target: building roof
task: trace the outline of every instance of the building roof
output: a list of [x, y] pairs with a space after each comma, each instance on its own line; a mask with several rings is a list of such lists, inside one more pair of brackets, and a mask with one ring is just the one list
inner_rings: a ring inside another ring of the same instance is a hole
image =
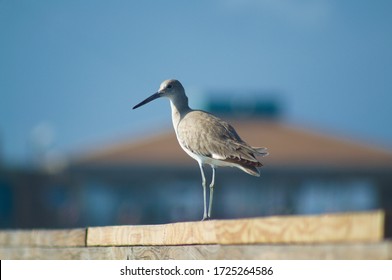
[[[262, 160], [265, 165], [290, 167], [294, 166], [343, 167], [381, 167], [392, 168], [392, 151], [353, 141], [315, 132], [276, 121], [248, 120], [238, 120], [230, 122], [236, 129], [242, 139], [252, 146], [262, 146], [268, 148], [270, 155]], [[113, 164], [142, 165], [194, 165], [195, 161], [188, 156], [179, 146], [173, 128], [166, 132], [157, 134], [151, 137], [135, 141], [131, 140], [102, 147], [77, 156], [73, 163], [80, 164], [102, 164], [109, 165]]]

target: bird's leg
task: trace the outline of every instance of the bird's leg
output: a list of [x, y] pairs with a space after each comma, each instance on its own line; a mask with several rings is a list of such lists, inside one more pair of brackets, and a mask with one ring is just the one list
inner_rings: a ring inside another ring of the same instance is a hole
[[202, 178], [203, 194], [204, 208], [203, 219], [201, 220], [205, 220], [208, 219], [207, 214], [207, 205], [206, 188], [206, 181], [205, 177], [202, 163], [199, 163], [199, 165], [201, 173]]
[[208, 218], [211, 218], [212, 207], [213, 199], [214, 184], [215, 178], [215, 168], [216, 167], [212, 166], [212, 178], [211, 183], [209, 187], [210, 187], [210, 192], [209, 203], [208, 214]]

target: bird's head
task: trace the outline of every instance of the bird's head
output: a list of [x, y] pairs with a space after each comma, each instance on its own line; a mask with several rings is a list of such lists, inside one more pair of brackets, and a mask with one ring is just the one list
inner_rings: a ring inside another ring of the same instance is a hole
[[158, 98], [162, 97], [166, 97], [172, 100], [179, 98], [186, 98], [185, 93], [185, 91], [182, 85], [179, 81], [174, 79], [169, 79], [171, 80], [166, 80], [162, 82], [160, 86], [158, 91], [149, 97], [133, 107], [133, 109], [135, 109], [144, 105]]

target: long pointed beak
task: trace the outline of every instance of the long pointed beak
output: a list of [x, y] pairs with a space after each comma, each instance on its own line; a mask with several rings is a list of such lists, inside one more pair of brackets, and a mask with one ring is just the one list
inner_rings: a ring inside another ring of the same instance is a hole
[[135, 109], [144, 105], [156, 99], [161, 97], [161, 94], [158, 92], [156, 92], [156, 93], [152, 95], [143, 101], [133, 107], [132, 109]]

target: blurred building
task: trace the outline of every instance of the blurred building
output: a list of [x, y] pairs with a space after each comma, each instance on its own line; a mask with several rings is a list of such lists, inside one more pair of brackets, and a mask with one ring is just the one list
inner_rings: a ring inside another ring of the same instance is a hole
[[[284, 122], [281, 118], [281, 109], [276, 102], [266, 100], [248, 103], [243, 102], [238, 105], [220, 100], [211, 100], [206, 109], [230, 121], [244, 140], [253, 146], [267, 146], [271, 155], [263, 159], [262, 177], [256, 178], [231, 168], [219, 168], [217, 172], [214, 217], [219, 218], [232, 218], [254, 216], [289, 214], [307, 214], [328, 212], [368, 210], [378, 208], [392, 208], [392, 152], [375, 147], [302, 128]], [[117, 182], [119, 188], [132, 190], [128, 198], [135, 197], [138, 202], [142, 201], [140, 222], [151, 219], [152, 222], [200, 219], [202, 214], [202, 192], [200, 172], [197, 163], [182, 151], [171, 126], [165, 131], [139, 141], [125, 141], [84, 154], [74, 162], [74, 169], [82, 173], [99, 174], [107, 179], [109, 185]]]
[[[392, 210], [392, 152], [358, 142], [296, 126], [285, 122], [281, 117], [281, 109], [277, 101], [265, 100], [250, 103], [242, 102], [239, 107], [232, 102], [211, 99], [206, 109], [228, 120], [244, 140], [251, 145], [268, 147], [270, 155], [262, 160], [264, 164], [259, 178], [248, 175], [237, 169], [227, 168], [217, 168], [213, 214], [215, 218], [234, 218], [273, 215], [310, 214], [343, 211], [359, 211], [380, 208]], [[13, 186], [12, 191], [6, 192], [16, 203], [13, 220], [20, 222], [9, 226], [28, 227], [61, 227], [97, 225], [162, 223], [201, 219], [203, 210], [201, 178], [197, 163], [181, 150], [172, 127], [145, 139], [125, 141], [76, 155], [67, 170], [59, 174], [8, 174], [8, 184]], [[7, 180], [0, 181], [0, 192], [6, 190]]]

